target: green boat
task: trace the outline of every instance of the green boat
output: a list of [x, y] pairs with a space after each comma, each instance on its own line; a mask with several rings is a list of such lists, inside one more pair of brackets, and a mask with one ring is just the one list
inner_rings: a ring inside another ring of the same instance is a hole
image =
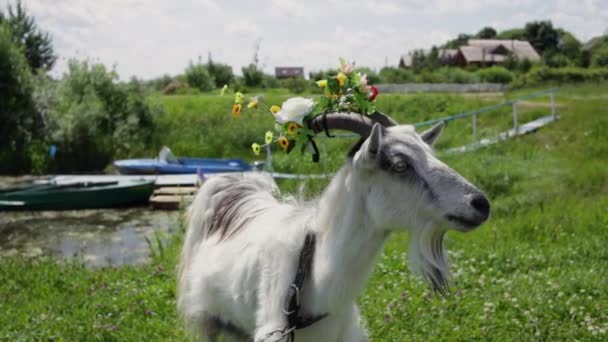
[[0, 210], [57, 210], [90, 209], [121, 207], [147, 203], [155, 187], [155, 182], [150, 180], [123, 180], [107, 182], [83, 182], [67, 184], [36, 184], [29, 186], [23, 186], [6, 189], [0, 189]]

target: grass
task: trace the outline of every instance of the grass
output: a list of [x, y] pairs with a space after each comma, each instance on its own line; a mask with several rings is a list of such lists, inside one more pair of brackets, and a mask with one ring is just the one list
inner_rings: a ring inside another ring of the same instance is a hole
[[[446, 235], [453, 275], [451, 293], [445, 298], [431, 293], [425, 284], [408, 270], [406, 252], [408, 235], [395, 235], [388, 241], [375, 272], [359, 301], [373, 341], [484, 340], [515, 341], [578, 340], [605, 340], [608, 336], [608, 250], [605, 245], [608, 235], [608, 119], [606, 115], [608, 84], [564, 86], [557, 96], [561, 120], [532, 134], [462, 155], [439, 155], [442, 159], [486, 192], [492, 200], [492, 218], [481, 229], [465, 234], [451, 232]], [[174, 272], [181, 236], [177, 234], [165, 248], [154, 252], [155, 257], [148, 266], [86, 269], [77, 263], [61, 264], [42, 259], [4, 259], [0, 265], [0, 340], [79, 340], [104, 341], [187, 340], [175, 313]], [[247, 158], [251, 139], [260, 138], [267, 127], [263, 117], [245, 117], [228, 125], [218, 112], [231, 101], [208, 96], [161, 98], [169, 113], [162, 119], [167, 125], [167, 140], [179, 155], [218, 149], [217, 157], [234, 152]], [[420, 95], [386, 96], [378, 106], [402, 122], [418, 121], [483, 106], [526, 93], [519, 90], [498, 99], [452, 95]], [[310, 164], [308, 155], [287, 157], [276, 155], [277, 169], [299, 172], [322, 172], [322, 166]], [[336, 168], [349, 141], [327, 141], [328, 169]], [[444, 146], [460, 143], [458, 137], [468, 122], [450, 122], [440, 143]], [[307, 194], [318, 192], [326, 181], [308, 181]], [[490, 130], [503, 123], [497, 114], [483, 123]], [[281, 188], [290, 192], [298, 188], [298, 182], [282, 181]], [[285, 98], [285, 94], [273, 94], [266, 99], [276, 103]], [[532, 107], [530, 115], [541, 115], [549, 109]], [[203, 146], [185, 143], [189, 140], [204, 142]]]

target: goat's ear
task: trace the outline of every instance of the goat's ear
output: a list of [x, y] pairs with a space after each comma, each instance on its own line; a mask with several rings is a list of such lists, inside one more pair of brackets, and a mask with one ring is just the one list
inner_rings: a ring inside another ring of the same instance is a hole
[[432, 146], [440, 135], [442, 131], [444, 126], [444, 122], [443, 121], [438, 123], [429, 129], [425, 131], [420, 135], [423, 141], [429, 145]]
[[377, 155], [379, 151], [381, 145], [382, 135], [382, 128], [381, 124], [377, 123], [376, 122], [372, 128], [371, 133], [368, 139], [369, 140], [368, 145], [368, 152], [373, 156]]

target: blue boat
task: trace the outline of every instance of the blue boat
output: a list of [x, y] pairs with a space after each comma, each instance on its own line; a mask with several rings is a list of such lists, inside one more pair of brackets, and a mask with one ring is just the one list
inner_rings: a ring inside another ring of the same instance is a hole
[[252, 166], [240, 159], [225, 159], [203, 158], [184, 158], [186, 157], [175, 158], [168, 147], [163, 147], [158, 158], [117, 160], [113, 163], [119, 173], [127, 175], [140, 174], [195, 174], [200, 173], [204, 174], [217, 173], [250, 171]]

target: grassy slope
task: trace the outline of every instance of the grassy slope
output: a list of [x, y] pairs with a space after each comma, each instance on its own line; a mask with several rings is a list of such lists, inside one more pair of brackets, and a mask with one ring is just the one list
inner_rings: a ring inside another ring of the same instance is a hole
[[[608, 84], [565, 87], [558, 97], [562, 119], [537, 133], [469, 154], [442, 156], [445, 161], [487, 192], [493, 203], [493, 218], [479, 230], [467, 234], [449, 233], [447, 237], [454, 277], [451, 295], [445, 298], [432, 295], [416, 276], [411, 275], [406, 265], [407, 235], [396, 235], [388, 242], [379, 264], [360, 302], [373, 340], [384, 341], [418, 340], [566, 340], [608, 337], [608, 250], [604, 247], [608, 237], [608, 119], [606, 115]], [[174, 310], [174, 265], [179, 246], [179, 234], [172, 244], [148, 266], [111, 269], [86, 270], [77, 265], [58, 265], [50, 261], [5, 259], [0, 265], [0, 339], [15, 340], [49, 339], [66, 340], [185, 340]], [[264, 133], [267, 117], [245, 117], [228, 127], [220, 114], [202, 115], [197, 112], [203, 107], [216, 113], [231, 100], [202, 97], [162, 99], [175, 119], [163, 117], [168, 128], [167, 140], [178, 154], [210, 151], [221, 147], [220, 157], [234, 152], [248, 158], [248, 143]], [[485, 105], [499, 100], [440, 95], [425, 96], [386, 96], [379, 106], [382, 110], [395, 115], [402, 122], [423, 120]], [[322, 171], [320, 166], [310, 164], [306, 155], [288, 165], [285, 156], [276, 156], [279, 169], [298, 171]], [[457, 143], [462, 129], [470, 128], [470, 121], [449, 124], [440, 144]], [[339, 164], [348, 142], [333, 141], [328, 144], [330, 169]], [[488, 119], [488, 124], [509, 126], [497, 115]], [[282, 182], [283, 189], [295, 189], [296, 183]], [[268, 97], [269, 102], [280, 102], [281, 94]], [[323, 182], [308, 184], [313, 189], [321, 189]], [[539, 116], [541, 109], [530, 110], [530, 116]], [[203, 147], [191, 141], [204, 141]], [[226, 143], [227, 138], [239, 143]]]

